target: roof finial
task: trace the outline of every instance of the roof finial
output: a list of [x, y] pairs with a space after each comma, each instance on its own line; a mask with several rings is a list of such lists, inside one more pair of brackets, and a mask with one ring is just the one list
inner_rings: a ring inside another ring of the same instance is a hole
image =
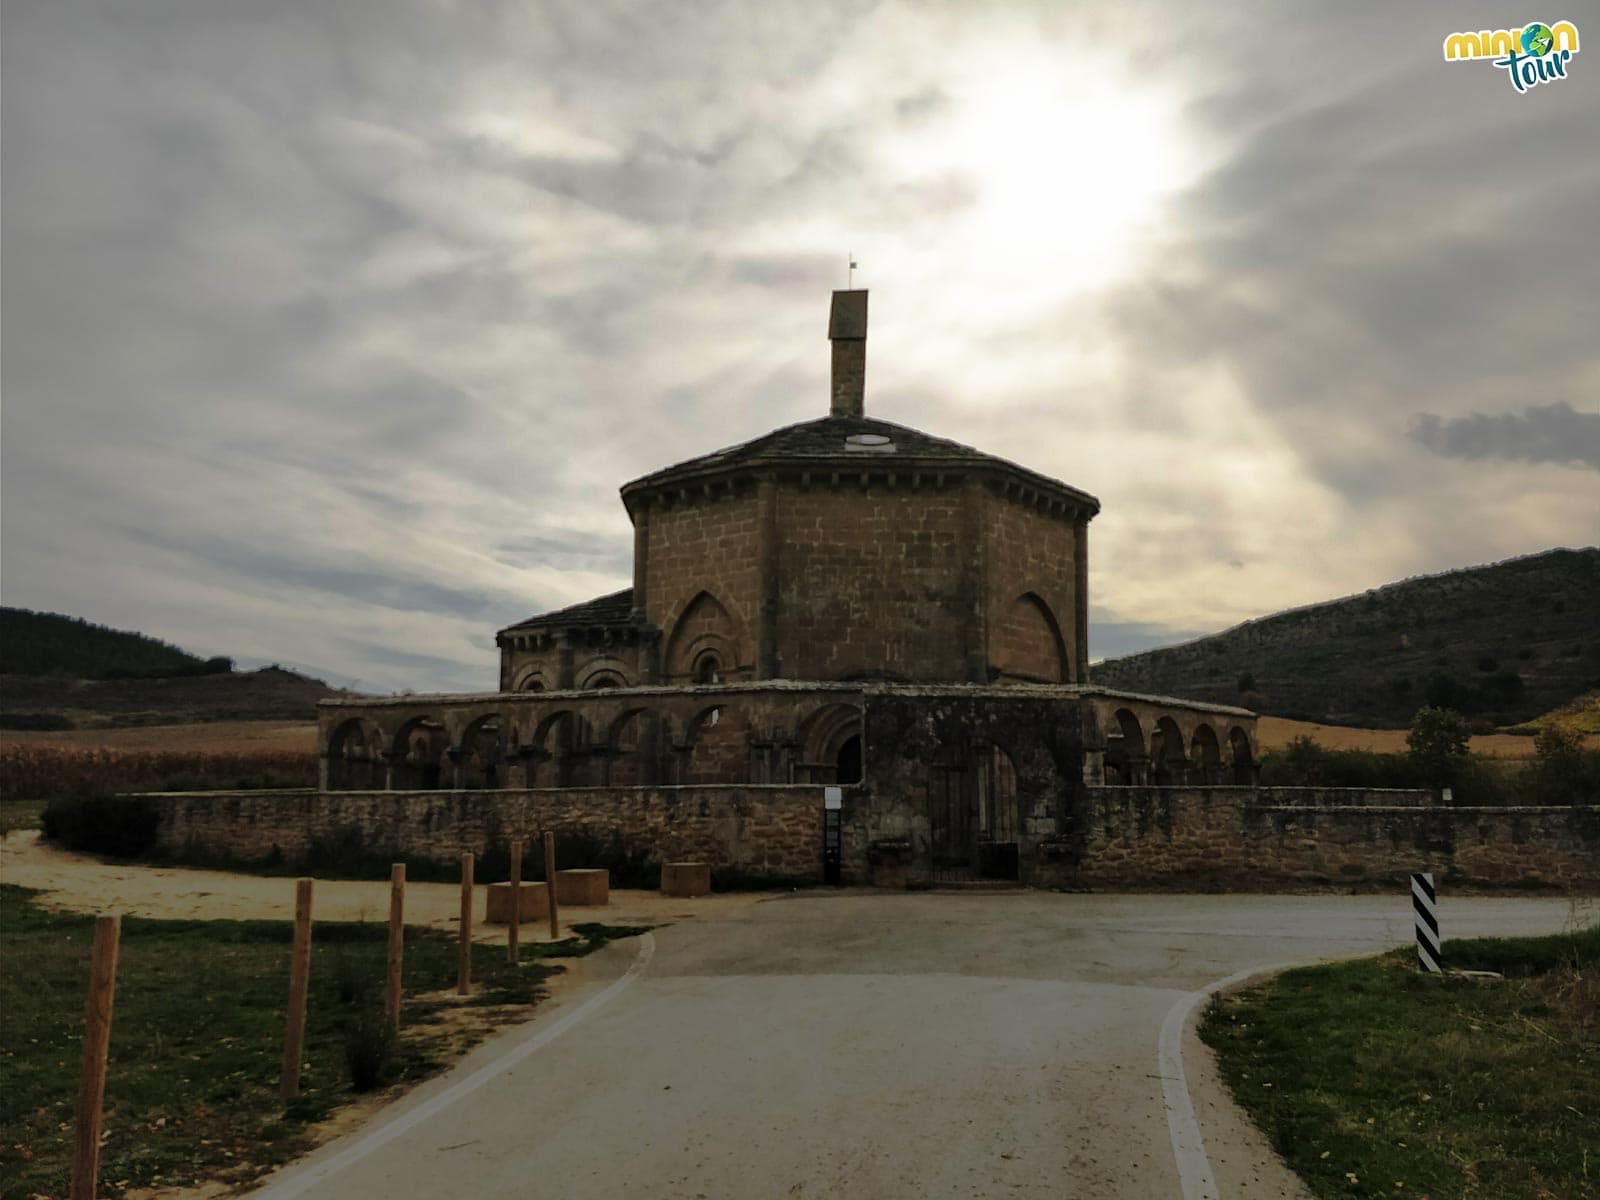
[[848, 253], [847, 289], [853, 289], [853, 273], [859, 267], [852, 251]]

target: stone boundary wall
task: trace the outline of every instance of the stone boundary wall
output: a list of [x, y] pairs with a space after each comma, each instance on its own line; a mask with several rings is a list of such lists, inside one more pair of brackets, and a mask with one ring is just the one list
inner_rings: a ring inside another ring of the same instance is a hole
[[616, 834], [631, 848], [646, 847], [656, 861], [689, 860], [760, 874], [821, 877], [823, 789], [816, 786], [731, 786], [336, 793], [267, 791], [146, 794], [158, 809], [158, 845], [174, 852], [197, 849], [249, 860], [280, 854], [290, 862], [304, 856], [312, 841], [358, 829], [367, 845], [421, 858], [450, 860], [467, 851], [482, 855], [491, 843], [521, 837], [533, 848], [543, 829], [580, 830], [605, 840]]
[[1040, 843], [1037, 882], [1074, 886], [1140, 886], [1189, 883], [1253, 889], [1315, 884], [1401, 883], [1411, 871], [1430, 870], [1443, 882], [1498, 886], [1541, 886], [1600, 892], [1600, 808], [1478, 808], [1437, 806], [1425, 792], [1366, 792], [1342, 789], [1159, 788], [1102, 787], [1085, 789], [1083, 819], [1057, 841]]

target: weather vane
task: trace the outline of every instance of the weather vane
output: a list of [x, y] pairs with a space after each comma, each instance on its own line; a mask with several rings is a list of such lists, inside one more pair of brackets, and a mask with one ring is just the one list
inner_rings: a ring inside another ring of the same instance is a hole
[[853, 289], [853, 274], [858, 265], [852, 251], [847, 255], [848, 261], [847, 287]]

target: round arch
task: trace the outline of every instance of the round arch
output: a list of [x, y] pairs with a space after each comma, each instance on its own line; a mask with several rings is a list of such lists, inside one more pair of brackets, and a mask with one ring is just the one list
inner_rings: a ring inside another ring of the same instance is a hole
[[381, 790], [384, 782], [384, 769], [381, 734], [367, 726], [360, 718], [350, 718], [338, 725], [330, 735], [327, 752], [328, 768], [328, 789], [336, 791]]

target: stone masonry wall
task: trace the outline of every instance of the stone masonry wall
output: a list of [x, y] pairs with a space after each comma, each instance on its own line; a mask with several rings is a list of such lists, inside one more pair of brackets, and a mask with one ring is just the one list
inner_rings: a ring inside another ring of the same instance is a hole
[[[1079, 677], [1075, 670], [1075, 620], [1076, 536], [1072, 518], [1038, 511], [1011, 499], [988, 493], [984, 494], [982, 532], [985, 556], [991, 673], [1026, 676], [1046, 682], [1072, 682]], [[1047, 605], [1059, 631], [1064, 671], [1054, 674], [1038, 665], [1040, 639], [1044, 632], [1034, 615], [1016, 607], [1018, 598], [1032, 592]]]
[[419, 857], [450, 860], [464, 852], [484, 853], [490, 842], [520, 837], [532, 844], [546, 828], [584, 831], [604, 839], [616, 833], [631, 848], [645, 848], [655, 861], [700, 861], [759, 874], [815, 877], [821, 871], [823, 793], [819, 787], [705, 787], [341, 793], [290, 792], [167, 793], [151, 795], [159, 811], [158, 844], [174, 852], [193, 847], [253, 860], [279, 853], [291, 861], [303, 856], [312, 840], [358, 829], [367, 845]]
[[1433, 871], [1442, 882], [1600, 890], [1600, 810], [1589, 808], [1460, 808], [1428, 804], [1425, 793], [1303, 789], [1086, 787], [1079, 813], [1059, 841], [1042, 845], [1038, 881], [1070, 886], [1217, 886], [1260, 889], [1311, 884], [1403, 883], [1410, 871]]
[[869, 674], [909, 680], [965, 680], [973, 609], [962, 489], [893, 489], [876, 481], [865, 487], [808, 489], [785, 484], [778, 496], [779, 555], [777, 640], [783, 677], [835, 681]]
[[730, 495], [725, 493], [652, 509], [649, 516], [647, 617], [663, 631], [664, 652], [669, 658], [678, 647], [673, 642], [681, 616], [702, 591], [709, 592], [732, 618], [738, 641], [738, 663], [723, 662], [724, 678], [742, 677], [736, 669], [752, 667], [755, 658], [760, 598], [758, 502], [752, 490]]

